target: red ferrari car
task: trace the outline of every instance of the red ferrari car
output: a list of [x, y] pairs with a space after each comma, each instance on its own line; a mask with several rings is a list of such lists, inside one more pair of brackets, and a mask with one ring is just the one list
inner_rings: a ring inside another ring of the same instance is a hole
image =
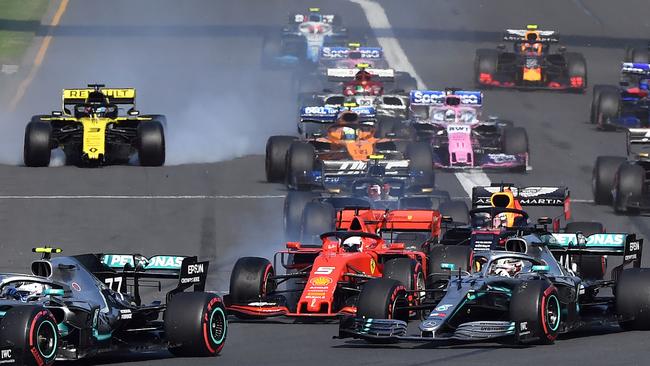
[[[320, 237], [323, 243], [316, 245], [309, 245], [297, 242], [288, 242], [285, 250], [276, 253], [273, 264], [265, 258], [243, 257], [237, 261], [232, 272], [230, 282], [230, 293], [223, 298], [230, 314], [246, 318], [261, 318], [274, 316], [307, 317], [334, 317], [339, 315], [356, 313], [356, 298], [365, 282], [373, 278], [382, 277], [395, 279], [403, 283], [413, 294], [410, 299], [415, 305], [424, 295], [427, 266], [427, 257], [424, 252], [406, 249], [406, 243], [384, 239], [392, 236], [392, 231], [399, 232], [403, 226], [405, 231], [416, 222], [426, 233], [439, 233], [440, 215], [431, 213], [414, 220], [415, 216], [405, 216], [401, 219], [399, 214], [378, 210], [374, 211], [344, 210], [340, 215], [339, 226], [348, 230], [324, 233]], [[275, 272], [279, 262], [285, 273], [281, 274]]]

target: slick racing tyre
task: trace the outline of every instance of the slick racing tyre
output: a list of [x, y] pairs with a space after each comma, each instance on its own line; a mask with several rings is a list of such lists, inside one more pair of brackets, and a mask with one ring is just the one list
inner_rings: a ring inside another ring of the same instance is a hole
[[227, 332], [227, 317], [225, 307], [220, 297], [214, 293], [198, 292], [181, 292], [173, 296], [167, 306], [164, 316], [164, 327], [166, 336], [169, 343], [169, 351], [176, 356], [215, 356], [220, 353], [225, 343]]
[[435, 179], [433, 165], [433, 155], [431, 147], [427, 142], [414, 142], [407, 145], [406, 156], [409, 160], [409, 168], [412, 174], [417, 177], [415, 180], [414, 185], [429, 187], [435, 187]]
[[28, 123], [25, 130], [24, 145], [24, 164], [29, 167], [44, 167], [49, 165], [51, 156], [51, 136], [52, 132], [51, 125], [46, 122], [34, 121], [33, 117], [32, 122]]
[[282, 182], [285, 180], [286, 172], [286, 157], [290, 146], [296, 139], [296, 137], [290, 136], [271, 136], [267, 141], [266, 147], [265, 164], [266, 177], [268, 182]]
[[466, 203], [464, 201], [454, 200], [449, 200], [451, 201], [442, 202], [439, 206], [438, 210], [442, 216], [447, 216], [451, 217], [453, 222], [458, 223], [467, 224], [469, 221], [469, 210]]
[[235, 264], [231, 273], [230, 282], [230, 301], [234, 304], [246, 304], [252, 301], [258, 301], [264, 298], [276, 289], [276, 281], [270, 278], [274, 275], [274, 270], [272, 265], [266, 258], [252, 257], [241, 257]]
[[471, 272], [472, 261], [473, 253], [472, 248], [468, 245], [450, 245], [436, 244], [431, 246], [428, 255], [428, 277], [426, 283], [428, 289], [444, 289], [448, 282], [450, 270], [440, 268], [443, 263], [454, 265], [454, 271], [461, 270]]
[[23, 359], [17, 364], [32, 365], [52, 365], [56, 359], [60, 341], [60, 337], [58, 333], [57, 322], [51, 312], [43, 307], [31, 305], [18, 305], [8, 310], [0, 323], [0, 348], [11, 346], [14, 359]]
[[[426, 295], [426, 280], [423, 271], [422, 265], [416, 260], [409, 258], [394, 258], [384, 262], [383, 273], [383, 278], [393, 279], [398, 281], [405, 286], [407, 290], [415, 292], [408, 293], [407, 299], [410, 305], [419, 305], [424, 299]], [[409, 317], [418, 317], [421, 313], [421, 311], [410, 312]]]
[[503, 129], [502, 142], [502, 147], [505, 154], [514, 155], [528, 153], [529, 149], [528, 142], [528, 137], [525, 128], [521, 127], [511, 127]]
[[596, 124], [599, 129], [608, 130], [612, 130], [616, 128], [615, 125], [611, 124], [611, 120], [617, 118], [619, 114], [620, 98], [620, 93], [618, 90], [611, 88], [604, 88], [600, 90], [599, 97], [597, 104], [596, 114]]
[[285, 234], [288, 240], [300, 240], [301, 228], [303, 216], [303, 213], [307, 204], [315, 200], [320, 195], [316, 193], [307, 191], [298, 191], [290, 190], [284, 201], [283, 216], [283, 225]]
[[650, 52], [646, 49], [642, 49], [631, 47], [627, 47], [625, 51], [625, 55], [624, 62], [642, 63], [646, 64], [650, 62]]
[[523, 281], [515, 287], [512, 293], [509, 312], [511, 321], [515, 322], [515, 326], [520, 328], [516, 332], [519, 336], [514, 340], [518, 343], [530, 343], [549, 344], [553, 343], [558, 333], [561, 322], [561, 307], [558, 295], [557, 290], [548, 280], [531, 280]]
[[138, 125], [137, 132], [137, 147], [140, 165], [145, 166], [162, 166], [165, 161], [165, 140], [163, 124], [159, 121], [152, 120], [147, 122], [142, 122]]
[[396, 280], [387, 278], [372, 279], [366, 282], [361, 291], [357, 304], [357, 316], [361, 317], [377, 319], [396, 319], [408, 321], [408, 311], [398, 309], [402, 307], [408, 306], [407, 291], [406, 287], [400, 282]]
[[334, 231], [336, 226], [336, 211], [331, 204], [324, 202], [309, 202], [305, 207], [302, 217], [301, 232], [302, 230], [301, 241], [304, 242], [320, 242], [318, 236], [324, 233]]
[[599, 156], [596, 160], [592, 174], [592, 188], [595, 204], [600, 205], [607, 205], [612, 203], [612, 192], [614, 185], [616, 174], [620, 166], [628, 160], [624, 157], [606, 156]]
[[629, 202], [640, 201], [645, 192], [645, 183], [646, 171], [642, 166], [628, 163], [620, 166], [618, 170], [614, 193], [614, 210], [618, 213], [633, 213], [634, 209], [630, 209], [628, 206]]
[[[606, 273], [607, 264], [605, 256], [586, 254], [588, 255], [576, 255], [572, 257], [572, 262], [577, 264], [579, 276], [583, 279], [598, 280], [603, 280]], [[570, 222], [566, 224], [565, 233], [575, 233], [580, 232], [587, 237], [593, 234], [606, 232], [601, 222]]]
[[572, 90], [581, 93], [585, 91], [587, 87], [587, 69], [586, 62], [582, 54], [576, 53], [565, 53], [564, 57], [566, 61], [567, 73], [569, 80], [576, 80], [573, 78], [581, 78], [582, 82], [580, 86], [574, 87], [573, 86]]
[[291, 145], [287, 154], [287, 160], [286, 164], [287, 170], [287, 182], [289, 186], [298, 189], [304, 188], [302, 187], [301, 180], [309, 175], [314, 168], [315, 150], [311, 144], [303, 142], [295, 141]]
[[486, 87], [485, 83], [480, 82], [486, 79], [488, 75], [491, 81], [497, 73], [498, 69], [498, 65], [499, 53], [497, 50], [487, 49], [480, 49], [476, 51], [475, 62], [475, 72], [474, 76], [476, 85], [480, 87], [485, 85]]
[[621, 273], [616, 286], [616, 308], [617, 312], [620, 317], [619, 324], [624, 330], [650, 330], [650, 269], [646, 268], [628, 268]]
[[618, 89], [615, 87], [607, 85], [595, 85], [593, 89], [592, 101], [590, 111], [590, 123], [595, 125], [598, 124], [598, 118], [599, 118], [598, 114], [601, 94], [604, 92], [608, 94], [618, 94]]

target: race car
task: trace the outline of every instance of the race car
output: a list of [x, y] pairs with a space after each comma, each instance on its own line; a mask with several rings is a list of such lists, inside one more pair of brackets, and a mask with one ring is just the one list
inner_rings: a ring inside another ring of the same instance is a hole
[[428, 90], [414, 90], [410, 92], [410, 110], [412, 125], [418, 140], [430, 144], [432, 149], [434, 165], [439, 168], [452, 169], [469, 169], [473, 168], [494, 169], [506, 169], [525, 172], [529, 166], [529, 157], [528, 138], [525, 128], [513, 126], [512, 122], [491, 118], [486, 121], [481, 119], [481, 108], [484, 95], [479, 91], [465, 91], [452, 89], [442, 91]]
[[399, 127], [404, 126], [403, 121], [407, 119], [409, 114], [409, 97], [401, 94], [385, 94], [380, 96], [364, 95], [347, 96], [340, 94], [324, 93], [326, 94], [312, 94], [303, 102], [307, 104], [302, 107], [298, 127], [298, 133], [308, 138], [314, 133], [324, 133], [341, 109], [350, 106], [351, 110], [360, 113], [366, 124], [375, 124], [377, 137], [389, 137], [388, 134], [401, 134]]
[[[51, 365], [56, 360], [77, 360], [109, 352], [148, 352], [165, 349], [178, 356], [217, 356], [224, 346], [227, 332], [227, 319], [224, 305], [218, 295], [204, 291], [209, 262], [198, 262], [196, 257], [159, 255], [148, 258], [131, 254], [85, 254], [69, 256], [51, 256], [62, 252], [60, 248], [40, 247], [32, 250], [42, 255], [42, 259], [32, 262], [30, 274], [0, 273], [0, 361], [4, 364]], [[163, 280], [178, 281], [176, 287], [167, 293], [163, 300], [143, 304], [140, 292], [142, 287], [159, 287]], [[185, 291], [193, 287], [192, 292]]]
[[[650, 330], [650, 321], [644, 310], [650, 306], [650, 297], [637, 295], [650, 291], [650, 270], [640, 267], [643, 241], [634, 234], [620, 233], [599, 233], [586, 237], [581, 234], [551, 233], [542, 225], [520, 229], [507, 239], [503, 248], [494, 247], [473, 252], [470, 266], [461, 268], [449, 263], [441, 264], [439, 271], [445, 272], [449, 282], [442, 292], [442, 298], [437, 302], [422, 302], [416, 309], [427, 307], [432, 311], [418, 326], [419, 334], [408, 335], [408, 314], [414, 307], [409, 305], [416, 293], [395, 280], [381, 278], [369, 281], [359, 293], [356, 315], [344, 318], [340, 323], [339, 338], [360, 338], [375, 343], [411, 341], [449, 344], [449, 340], [474, 342], [509, 338], [520, 344], [552, 344], [559, 334], [609, 323], [618, 323], [623, 329]], [[579, 277], [571, 268], [570, 257], [584, 254], [618, 256], [622, 257], [622, 263], [612, 269], [612, 280], [590, 280]], [[497, 215], [501, 212], [522, 214], [523, 211], [489, 207], [485, 212]], [[612, 290], [613, 295], [604, 295], [603, 288]], [[566, 260], [557, 261], [558, 256]]]
[[624, 62], [633, 63], [646, 63], [644, 64], [650, 63], [650, 41], [645, 47], [636, 47], [630, 46], [626, 47], [625, 51]]
[[347, 29], [343, 27], [340, 16], [332, 14], [323, 14], [319, 8], [309, 8], [307, 13], [290, 14], [288, 24], [282, 28], [281, 32], [264, 38], [262, 49], [262, 63], [267, 66], [298, 65], [313, 65], [319, 61], [321, 48], [327, 46], [344, 46], [347, 42]]
[[465, 202], [452, 200], [448, 192], [439, 190], [432, 187], [416, 185], [409, 179], [402, 179], [383, 175], [355, 178], [342, 184], [336, 177], [326, 178], [322, 190], [301, 191], [291, 190], [285, 198], [283, 215], [284, 229], [288, 238], [305, 239], [323, 232], [334, 230], [341, 223], [337, 217], [337, 213], [352, 207], [382, 211], [391, 210], [432, 211], [438, 211], [441, 215], [450, 217], [455, 222], [468, 222], [468, 209]]
[[650, 211], [650, 191], [648, 183], [648, 172], [650, 168], [650, 128], [630, 128], [626, 131], [628, 146], [628, 157], [608, 156], [597, 156], [592, 175], [592, 186], [595, 205], [612, 205], [616, 213], [637, 214]]
[[[164, 130], [167, 118], [163, 115], [141, 115], [135, 108], [136, 89], [128, 88], [115, 89], [106, 87], [102, 84], [89, 84], [87, 89], [63, 89], [62, 104], [61, 110], [52, 112], [51, 115], [35, 115], [25, 128], [24, 153], [24, 164], [30, 167], [40, 167], [49, 166], [52, 149], [61, 148], [66, 155], [66, 164], [73, 164], [83, 166], [97, 166], [109, 164], [126, 164], [136, 153], [141, 166], [162, 166], [165, 160], [165, 141]], [[121, 112], [125, 105], [129, 108], [125, 116]]]
[[499, 45], [497, 49], [480, 49], [476, 51], [475, 66], [475, 81], [480, 88], [506, 88], [564, 90], [582, 93], [587, 89], [587, 70], [584, 58], [581, 53], [565, 52], [565, 47], [560, 47], [558, 53], [551, 53], [550, 44], [559, 42], [559, 37], [556, 31], [539, 30], [536, 25], [528, 25], [526, 29], [507, 29], [503, 37], [504, 41], [514, 42], [513, 51], [507, 51], [505, 45]]
[[[285, 250], [276, 253], [272, 264], [267, 259], [255, 257], [242, 257], [235, 263], [230, 280], [230, 293], [224, 297], [229, 314], [249, 319], [282, 316], [308, 318], [334, 318], [344, 314], [354, 314], [356, 310], [356, 298], [359, 291], [369, 279], [380, 277], [396, 279], [415, 292], [424, 291], [427, 260], [426, 255], [421, 251], [405, 249], [405, 244], [396, 242], [389, 243], [380, 236], [370, 231], [361, 217], [356, 217], [349, 226], [349, 230], [323, 233], [320, 237], [322, 244], [312, 245], [296, 242], [288, 242]], [[275, 272], [281, 265], [284, 273]]]
[[[348, 176], [365, 176], [374, 165], [387, 176], [397, 176], [414, 177], [420, 185], [433, 185], [433, 166], [431, 150], [427, 144], [410, 142], [392, 138], [377, 138], [374, 123], [365, 123], [359, 114], [350, 110], [344, 110], [337, 114], [336, 121], [327, 128], [326, 134], [312, 134], [312, 138], [300, 139], [290, 136], [272, 136], [267, 140], [265, 162], [267, 181], [272, 182], [287, 182], [289, 188], [308, 189], [316, 185], [321, 185], [324, 178], [331, 176], [343, 177]], [[378, 165], [367, 163], [372, 159], [380, 160]]]
[[618, 86], [602, 85], [594, 86], [590, 118], [590, 122], [602, 130], [614, 130], [630, 128], [645, 128], [650, 127], [650, 99], [648, 95], [650, 91], [650, 63], [633, 63], [623, 62], [621, 70], [621, 79]]

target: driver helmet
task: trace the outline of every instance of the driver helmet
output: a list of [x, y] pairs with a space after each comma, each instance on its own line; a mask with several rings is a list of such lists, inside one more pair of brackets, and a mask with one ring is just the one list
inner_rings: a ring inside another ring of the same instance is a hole
[[347, 252], [360, 252], [361, 250], [362, 242], [362, 238], [359, 236], [353, 236], [346, 238], [342, 243], [342, 245], [343, 249]]
[[365, 88], [361, 85], [356, 85], [354, 88], [354, 92], [358, 94], [363, 93], [365, 92]]
[[354, 128], [348, 127], [343, 127], [342, 130], [342, 139], [345, 140], [355, 140], [356, 138], [356, 131]]
[[19, 292], [26, 293], [30, 294], [28, 296], [36, 295], [40, 295], [43, 294], [44, 290], [46, 289], [46, 285], [39, 283], [24, 283], [16, 288]]
[[456, 114], [454, 110], [450, 109], [449, 109], [445, 111], [445, 115], [444, 117], [446, 122], [455, 122], [455, 120]]
[[362, 69], [356, 73], [355, 78], [356, 81], [367, 81], [371, 80], [372, 76], [372, 74], [364, 69]]
[[380, 200], [382, 195], [382, 189], [380, 185], [378, 184], [372, 184], [368, 186], [368, 196], [370, 200], [375, 201]]
[[492, 275], [507, 277], [513, 277], [517, 275], [523, 268], [523, 261], [518, 259], [508, 258], [498, 259], [495, 264], [492, 270]]
[[492, 226], [495, 229], [506, 228], [508, 225], [508, 217], [506, 213], [503, 212], [496, 215], [495, 216], [492, 221], [493, 221]]
[[471, 218], [472, 224], [471, 222], [473, 228], [480, 229], [485, 229], [489, 227], [491, 219], [490, 214], [485, 212], [480, 212], [482, 213], [477, 213]]

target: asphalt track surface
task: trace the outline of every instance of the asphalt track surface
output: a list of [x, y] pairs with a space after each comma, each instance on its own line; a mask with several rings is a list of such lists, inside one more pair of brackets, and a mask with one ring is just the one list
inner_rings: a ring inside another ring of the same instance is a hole
[[[54, 37], [42, 66], [14, 114], [3, 113], [0, 157], [6, 165], [0, 166], [0, 271], [25, 270], [31, 258], [30, 247], [40, 244], [58, 245], [69, 253], [96, 252], [124, 252], [197, 254], [212, 261], [211, 290], [225, 290], [233, 260], [242, 255], [268, 256], [282, 246], [281, 217], [283, 186], [264, 183], [262, 148], [268, 135], [293, 133], [295, 126], [295, 96], [289, 88], [290, 72], [261, 70], [259, 61], [263, 34], [278, 31], [289, 13], [317, 5], [342, 15], [354, 33], [375, 37], [360, 6], [344, 0], [330, 0], [321, 4], [303, 1], [139, 0], [73, 0], [53, 33]], [[625, 44], [642, 42], [648, 35], [650, 5], [644, 0], [627, 0], [622, 8], [607, 0], [542, 1], [414, 0], [403, 2], [380, 0], [402, 49], [427, 87], [471, 87], [474, 49], [495, 46], [503, 29], [534, 23], [560, 31], [569, 49], [584, 53], [588, 63], [590, 85], [616, 82]], [[553, 346], [517, 348], [486, 344], [434, 348], [428, 345], [368, 346], [360, 342], [333, 340], [335, 324], [293, 324], [287, 321], [272, 320], [258, 323], [231, 322], [226, 347], [217, 359], [177, 360], [164, 353], [142, 356], [100, 358], [95, 363], [228, 365], [347, 364], [371, 365], [578, 364], [644, 364], [650, 343], [648, 332], [621, 332], [615, 327], [561, 337]], [[92, 82], [137, 87], [139, 108], [145, 113], [165, 113], [168, 117], [168, 166], [154, 169], [132, 166], [83, 169], [72, 167], [20, 168], [23, 127], [30, 115], [57, 109], [60, 88], [79, 86]], [[530, 140], [533, 170], [526, 175], [488, 174], [490, 180], [527, 185], [561, 184], [569, 186], [575, 199], [591, 200], [590, 171], [597, 154], [625, 154], [624, 135], [598, 132], [587, 122], [590, 96], [541, 92], [489, 91], [484, 102], [486, 110], [527, 128]], [[581, 203], [574, 205], [574, 219], [602, 221], [610, 231], [633, 231], [650, 238], [648, 218], [615, 216], [610, 208]], [[452, 174], [438, 174], [438, 186], [459, 197], [466, 193]], [[389, 30], [376, 29], [381, 37]]]

